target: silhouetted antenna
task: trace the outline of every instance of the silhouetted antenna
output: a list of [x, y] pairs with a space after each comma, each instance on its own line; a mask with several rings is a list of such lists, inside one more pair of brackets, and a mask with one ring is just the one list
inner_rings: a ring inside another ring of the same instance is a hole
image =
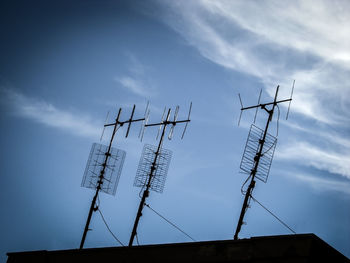
[[106, 124], [103, 126], [106, 127], [113, 126], [113, 131], [108, 146], [100, 144], [94, 143], [92, 147], [84, 174], [81, 186], [93, 189], [95, 190], [95, 194], [92, 200], [87, 220], [80, 245], [80, 249], [83, 248], [93, 212], [97, 211], [96, 201], [100, 191], [104, 192], [108, 194], [115, 195], [117, 186], [126, 154], [125, 151], [120, 150], [112, 147], [113, 140], [118, 129], [125, 124], [128, 124], [128, 128], [126, 134], [126, 138], [129, 133], [131, 123], [146, 120], [143, 118], [137, 119], [133, 119], [136, 106], [134, 105], [132, 110], [131, 117], [125, 121], [120, 120], [122, 108], [119, 108], [117, 117], [114, 123]]
[[[243, 107], [240, 95], [239, 96], [241, 104], [241, 114], [245, 110], [256, 108], [256, 109], [260, 108], [265, 110], [268, 114], [268, 118], [264, 131], [253, 124], [252, 123], [248, 136], [240, 167], [243, 172], [250, 175], [244, 184], [250, 179], [250, 183], [245, 194], [242, 189], [242, 192], [245, 196], [239, 219], [234, 236], [234, 240], [238, 240], [238, 235], [242, 226], [245, 213], [249, 206], [250, 199], [252, 198], [252, 192], [255, 186], [255, 178], [256, 178], [266, 183], [267, 181], [275, 149], [277, 142], [277, 138], [269, 134], [268, 133], [268, 129], [274, 113], [275, 107], [280, 103], [289, 101], [293, 98], [277, 101], [279, 86], [277, 86], [275, 94], [274, 101], [272, 102], [262, 104], [260, 103], [261, 91], [260, 93], [257, 106]], [[270, 105], [273, 106], [269, 109], [266, 107]], [[255, 122], [257, 110], [253, 121]]]
[[165, 116], [166, 107], [164, 111], [161, 122], [149, 124], [145, 124], [145, 127], [158, 126], [162, 128], [161, 134], [158, 146], [154, 146], [147, 144], [144, 147], [138, 168], [134, 183], [134, 186], [141, 187], [141, 191], [144, 189], [142, 197], [139, 205], [130, 239], [129, 246], [132, 246], [134, 239], [137, 234], [137, 229], [138, 225], [146, 199], [149, 195], [149, 191], [152, 190], [160, 193], [163, 192], [166, 177], [172, 155], [171, 151], [162, 148], [164, 138], [167, 126], [171, 125], [170, 131], [167, 139], [171, 139], [173, 135], [175, 125], [182, 123], [188, 124], [192, 105], [191, 102], [188, 118], [184, 120], [177, 120], [179, 110], [179, 106], [177, 106], [174, 113], [173, 120], [171, 120], [171, 109], [169, 108]]
[[291, 103], [294, 89], [295, 81], [294, 79], [293, 82], [291, 93], [289, 104], [287, 113], [286, 117], [286, 121], [288, 119], [290, 108]]

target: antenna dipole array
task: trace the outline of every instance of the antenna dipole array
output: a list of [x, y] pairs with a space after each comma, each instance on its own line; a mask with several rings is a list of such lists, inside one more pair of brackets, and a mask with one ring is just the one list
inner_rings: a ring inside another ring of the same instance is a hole
[[[118, 114], [114, 123], [106, 124], [105, 123], [103, 131], [104, 132], [105, 127], [113, 126], [113, 131], [110, 140], [109, 145], [106, 150], [102, 155], [104, 155], [103, 161], [104, 162], [100, 163], [96, 161], [94, 165], [97, 165], [101, 167], [98, 175], [95, 171], [94, 173], [96, 177], [97, 183], [94, 188], [96, 189], [95, 194], [92, 200], [85, 227], [84, 230], [80, 245], [81, 250], [84, 246], [86, 236], [89, 229], [89, 226], [93, 212], [98, 210], [96, 203], [100, 190], [109, 193], [109, 190], [103, 189], [103, 184], [105, 180], [109, 181], [106, 177], [106, 173], [109, 166], [109, 159], [114, 158], [112, 144], [117, 130], [125, 124], [128, 124], [128, 126], [125, 137], [127, 138], [129, 134], [130, 127], [132, 123], [140, 121], [145, 121], [146, 117], [146, 114], [149, 114], [148, 106], [148, 102], [147, 105], [144, 118], [134, 119], [133, 118], [135, 111], [136, 107], [134, 104], [130, 118], [124, 121], [120, 120], [122, 109], [123, 108], [119, 108]], [[84, 176], [82, 185], [85, 186], [86, 173]], [[88, 170], [90, 159], [91, 161], [91, 155], [88, 162], [87, 168]], [[94, 145], [92, 151], [90, 155], [94, 154], [93, 153]], [[112, 193], [115, 193], [114, 188]], [[102, 153], [97, 153], [100, 155]], [[117, 176], [121, 175], [119, 173]]]
[[[238, 240], [238, 235], [241, 229], [246, 210], [248, 209], [250, 200], [252, 197], [252, 192], [255, 186], [256, 181], [254, 180], [257, 178], [265, 182], [266, 182], [272, 160], [274, 148], [276, 145], [277, 139], [268, 134], [268, 129], [274, 113], [275, 107], [280, 103], [289, 102], [288, 112], [286, 118], [288, 118], [290, 103], [292, 99], [295, 81], [294, 80], [290, 99], [281, 100], [277, 101], [279, 86], [277, 86], [275, 94], [274, 101], [272, 102], [260, 104], [261, 90], [259, 95], [258, 104], [254, 106], [244, 107], [240, 96], [238, 93], [241, 106], [241, 111], [238, 124], [239, 125], [243, 111], [256, 108], [254, 123], [255, 123], [257, 112], [259, 108], [264, 109], [268, 113], [268, 117], [264, 131], [252, 125], [247, 141], [245, 152], [242, 158], [241, 167], [242, 170], [250, 173], [247, 182], [250, 177], [250, 183], [247, 189], [242, 207], [234, 236], [234, 240]], [[246, 150], [256, 148], [252, 151]], [[269, 110], [267, 106], [272, 106]]]
[[[166, 131], [168, 125], [171, 125], [169, 134], [168, 135], [168, 139], [171, 140], [173, 136], [175, 126], [180, 123], [186, 123], [185, 127], [182, 134], [181, 138], [183, 138], [188, 124], [190, 121], [190, 115], [192, 106], [192, 102], [191, 102], [187, 119], [183, 120], [177, 120], [178, 116], [179, 106], [176, 107], [173, 117], [173, 120], [170, 120], [171, 114], [171, 108], [168, 109], [167, 114], [165, 107], [162, 117], [161, 122], [158, 123], [148, 124], [146, 120], [144, 127], [160, 126], [158, 132], [156, 139], [158, 139], [160, 133], [160, 137], [158, 145], [151, 155], [153, 158], [153, 160], [148, 160], [148, 164], [150, 164], [150, 168], [146, 169], [148, 174], [144, 181], [146, 183], [141, 186], [145, 189], [142, 196], [138, 209], [129, 242], [129, 246], [130, 248], [133, 244], [134, 239], [137, 234], [137, 230], [139, 221], [142, 214], [143, 207], [145, 206], [147, 197], [149, 196], [149, 191], [153, 190], [157, 191], [158, 187], [154, 186], [153, 181], [157, 173], [157, 169], [159, 169], [160, 160], [158, 159], [167, 155], [171, 157], [170, 151], [162, 151], [162, 146]], [[163, 181], [159, 191], [157, 192], [161, 192], [164, 184], [164, 181]], [[144, 155], [146, 155], [149, 149], [144, 148]], [[168, 166], [170, 159], [164, 163]], [[144, 130], [143, 128], [142, 134], [141, 141], [143, 137]], [[140, 163], [141, 167], [143, 165]], [[148, 148], [150, 147], [146, 145]]]

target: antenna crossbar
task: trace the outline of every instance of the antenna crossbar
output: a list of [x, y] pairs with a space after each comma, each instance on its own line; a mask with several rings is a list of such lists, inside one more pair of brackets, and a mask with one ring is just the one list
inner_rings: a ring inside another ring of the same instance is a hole
[[285, 102], [291, 101], [293, 99], [284, 99], [286, 100], [282, 100], [274, 102], [267, 103], [261, 104], [256, 105], [247, 107], [242, 107], [241, 110], [246, 110], [255, 108], [260, 107], [260, 108], [264, 108], [266, 106], [271, 105], [275, 104], [274, 105]]
[[144, 118], [141, 118], [137, 119], [123, 121], [120, 121], [108, 124], [105, 124], [104, 127], [107, 127], [117, 125], [123, 126], [124, 124], [129, 123], [141, 121], [143, 121], [146, 119]]

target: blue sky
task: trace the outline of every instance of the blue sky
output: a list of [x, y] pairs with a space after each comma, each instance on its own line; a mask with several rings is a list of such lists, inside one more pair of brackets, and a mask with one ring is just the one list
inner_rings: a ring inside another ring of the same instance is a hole
[[[4, 187], [1, 193], [1, 259], [10, 251], [71, 249], [79, 246], [93, 192], [80, 186], [91, 144], [99, 141], [106, 114], [110, 110], [110, 120], [116, 116], [119, 107], [123, 108], [123, 118], [127, 118], [133, 104], [137, 105], [136, 115], [142, 116], [147, 100], [151, 103], [151, 122], [159, 121], [164, 108], [180, 106], [180, 118], [186, 118], [189, 105], [193, 101], [192, 118], [184, 140], [180, 140], [182, 128], [177, 125], [174, 139], [164, 144], [173, 154], [163, 195], [152, 192], [148, 200], [151, 206], [183, 229], [198, 241], [229, 239], [233, 236], [243, 200], [240, 190], [247, 176], [239, 172], [239, 166], [249, 128], [255, 112], [243, 112], [241, 126], [237, 127], [240, 106], [237, 94], [241, 94], [245, 106], [256, 104], [259, 92], [263, 88], [262, 102], [271, 101], [277, 84], [281, 86], [279, 99], [290, 97], [292, 81], [296, 81], [289, 120], [284, 121], [288, 104], [281, 105], [277, 147], [267, 183], [258, 182], [253, 195], [298, 233], [314, 233], [350, 258], [350, 125], [349, 103], [350, 87], [350, 4], [346, 1], [319, 1], [317, 5], [312, 1], [168, 1], [38, 1], [34, 4], [23, 1], [1, 2], [0, 120], [1, 126], [1, 180]], [[144, 142], [155, 144], [156, 129], [147, 128], [143, 144], [138, 139], [139, 124], [135, 124], [127, 140], [122, 136], [125, 130], [118, 133], [114, 145], [127, 153], [116, 196], [100, 195], [101, 209], [111, 229], [125, 245], [128, 241], [139, 202], [139, 188], [132, 187]], [[138, 230], [140, 244], [148, 244], [192, 241], [145, 208]], [[243, 226], [240, 237], [287, 234], [291, 233], [253, 201], [246, 215], [247, 225]], [[85, 247], [118, 246], [103, 223], [99, 214], [94, 213]], [[263, 128], [267, 115], [260, 110], [256, 125]], [[269, 133], [276, 136], [277, 113]], [[106, 130], [103, 143], [107, 143], [110, 131]]]

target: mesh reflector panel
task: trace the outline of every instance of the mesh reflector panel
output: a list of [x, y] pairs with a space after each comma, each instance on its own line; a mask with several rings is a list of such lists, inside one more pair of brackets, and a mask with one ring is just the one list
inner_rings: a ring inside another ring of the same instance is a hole
[[[254, 168], [255, 164], [255, 158], [260, 149], [261, 145], [261, 141], [263, 137], [264, 131], [256, 126], [252, 124], [249, 132], [243, 156], [241, 161], [240, 168], [243, 172], [250, 174]], [[275, 149], [277, 142], [277, 138], [269, 134], [266, 134], [264, 146], [262, 152], [256, 174], [256, 178], [266, 183], [268, 177], [273, 157]]]
[[[123, 164], [125, 159], [126, 152], [122, 150], [115, 148], [111, 147], [102, 179], [101, 191], [111, 195], [115, 195], [117, 187], [121, 173]], [[92, 146], [89, 157], [86, 167], [81, 185], [83, 187], [94, 189], [96, 189], [107, 156], [108, 146], [96, 143], [95, 142]]]
[[149, 177], [153, 163], [155, 162], [153, 174], [150, 184], [150, 189], [156, 192], [162, 193], [164, 188], [166, 178], [170, 162], [172, 154], [173, 153], [169, 150], [162, 148], [159, 153], [156, 161], [155, 161], [157, 146], [150, 145], [145, 143], [139, 164], [134, 182], [134, 186], [139, 187], [144, 187], [148, 183]]

